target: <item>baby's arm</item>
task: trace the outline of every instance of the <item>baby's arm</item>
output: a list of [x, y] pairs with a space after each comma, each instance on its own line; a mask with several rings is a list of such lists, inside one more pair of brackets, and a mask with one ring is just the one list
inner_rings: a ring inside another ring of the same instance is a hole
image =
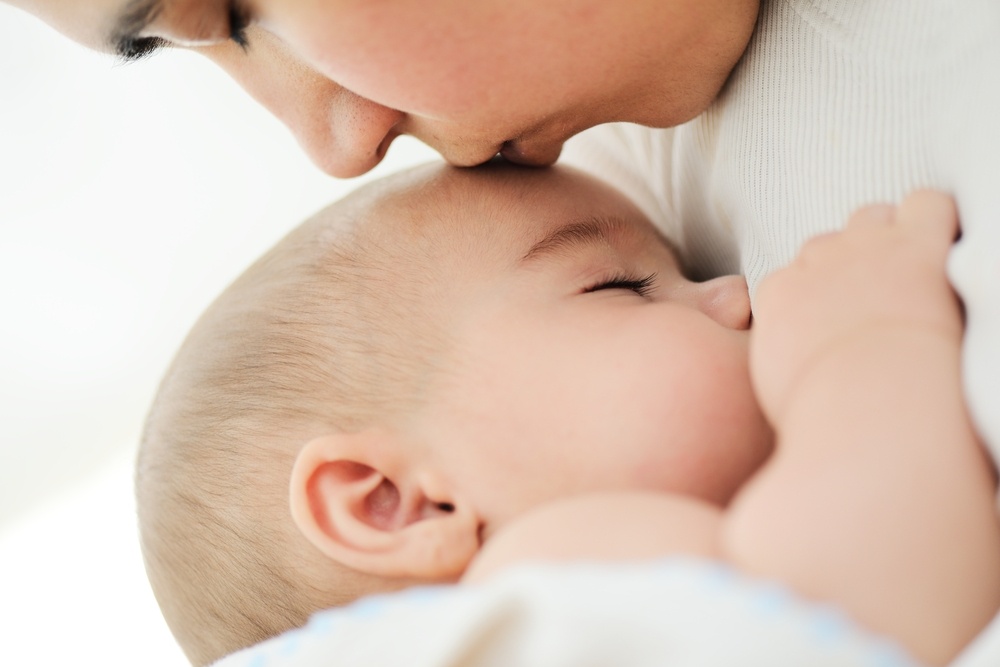
[[737, 498], [726, 518], [721, 543], [725, 556], [748, 573], [781, 579], [803, 594], [835, 602], [871, 628], [896, 638], [927, 662], [944, 665], [981, 629], [1000, 606], [1000, 532], [993, 505], [995, 478], [969, 422], [960, 389], [961, 314], [944, 276], [945, 257], [958, 225], [950, 198], [919, 192], [899, 206], [868, 209], [854, 216], [845, 232], [810, 242], [793, 265], [765, 281], [758, 295], [751, 363], [758, 396], [778, 435], [777, 453]]
[[718, 539], [723, 511], [703, 501], [687, 497], [651, 492], [615, 492], [587, 494], [560, 499], [533, 509], [501, 529], [487, 541], [463, 576], [463, 583], [480, 581], [511, 564], [528, 561], [550, 561], [576, 560], [619, 561], [651, 559], [672, 554], [719, 558]]

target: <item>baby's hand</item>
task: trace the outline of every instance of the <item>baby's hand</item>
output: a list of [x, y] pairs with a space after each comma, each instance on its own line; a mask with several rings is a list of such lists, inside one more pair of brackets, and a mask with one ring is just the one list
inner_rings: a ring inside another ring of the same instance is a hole
[[769, 276], [760, 286], [755, 305], [751, 352], [751, 372], [760, 403], [771, 422], [778, 425], [791, 397], [817, 361], [837, 352], [840, 346], [867, 334], [891, 329], [932, 332], [959, 340], [962, 332], [961, 309], [945, 275], [946, 256], [958, 230], [957, 212], [950, 196], [931, 191], [917, 191], [897, 206], [871, 206], [853, 214], [844, 231], [815, 238], [804, 245], [798, 257], [787, 267]]

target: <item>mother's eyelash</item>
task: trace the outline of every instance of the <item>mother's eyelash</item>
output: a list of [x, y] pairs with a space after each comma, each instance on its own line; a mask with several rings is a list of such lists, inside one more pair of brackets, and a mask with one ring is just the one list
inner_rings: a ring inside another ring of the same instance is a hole
[[238, 2], [234, 1], [229, 4], [228, 11], [228, 15], [230, 39], [246, 51], [249, 44], [246, 32], [251, 23], [251, 18], [249, 12]]
[[637, 278], [623, 274], [617, 274], [585, 289], [584, 292], [587, 293], [612, 289], [621, 289], [630, 290], [643, 297], [648, 296], [655, 287], [657, 273], [653, 273], [643, 277]]

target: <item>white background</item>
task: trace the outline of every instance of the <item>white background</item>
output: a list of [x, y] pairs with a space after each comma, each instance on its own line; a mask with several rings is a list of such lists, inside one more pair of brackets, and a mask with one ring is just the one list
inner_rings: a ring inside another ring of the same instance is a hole
[[[361, 181], [337, 181], [320, 173], [299, 150], [291, 134], [208, 61], [186, 52], [165, 52], [139, 64], [120, 65], [113, 58], [84, 50], [24, 13], [0, 3], [0, 629], [0, 664], [24, 667], [78, 664], [168, 666], [187, 664], [164, 626], [144, 576], [135, 536], [130, 470], [142, 421], [159, 378], [194, 319], [224, 286], [286, 231]], [[435, 158], [430, 150], [404, 138], [395, 143], [384, 165], [369, 177]]]

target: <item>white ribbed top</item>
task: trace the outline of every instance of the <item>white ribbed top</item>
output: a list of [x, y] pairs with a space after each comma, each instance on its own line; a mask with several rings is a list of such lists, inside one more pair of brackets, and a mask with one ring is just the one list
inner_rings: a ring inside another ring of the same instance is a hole
[[959, 204], [964, 236], [951, 255], [950, 275], [968, 310], [964, 371], [967, 397], [979, 427], [1000, 461], [1000, 23], [1000, 0], [764, 0], [755, 36], [716, 103], [700, 117], [673, 130], [652, 130], [629, 125], [607, 125], [589, 131], [566, 144], [565, 160], [607, 179], [628, 193], [678, 246], [695, 278], [742, 271], [753, 290], [765, 274], [787, 263], [809, 236], [840, 228], [854, 209], [873, 202], [896, 202], [917, 187], [938, 187], [955, 193]]

